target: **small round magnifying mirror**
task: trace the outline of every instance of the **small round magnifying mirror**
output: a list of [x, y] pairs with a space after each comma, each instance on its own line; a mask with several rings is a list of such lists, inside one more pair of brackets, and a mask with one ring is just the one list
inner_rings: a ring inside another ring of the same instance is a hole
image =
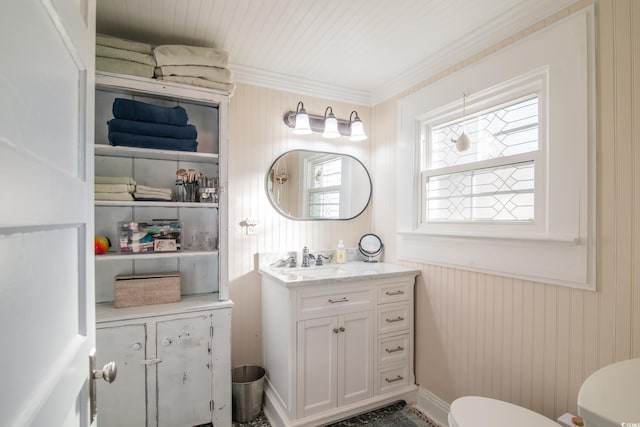
[[358, 250], [368, 259], [364, 262], [369, 262], [373, 263], [378, 262], [372, 258], [378, 256], [382, 252], [383, 248], [383, 244], [379, 236], [369, 233], [362, 236], [358, 244]]

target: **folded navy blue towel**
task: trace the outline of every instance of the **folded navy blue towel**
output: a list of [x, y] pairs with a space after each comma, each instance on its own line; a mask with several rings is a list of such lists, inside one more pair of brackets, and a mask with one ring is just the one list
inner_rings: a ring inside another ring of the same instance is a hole
[[109, 132], [123, 132], [140, 135], [155, 136], [180, 139], [197, 139], [197, 130], [194, 125], [178, 126], [165, 124], [145, 122], [120, 119], [113, 119], [107, 122], [108, 126]]
[[110, 144], [114, 146], [124, 146], [155, 149], [179, 151], [188, 151], [195, 152], [197, 151], [198, 143], [196, 140], [168, 138], [153, 136], [139, 135], [121, 132], [109, 132], [108, 137]]
[[116, 98], [113, 104], [112, 111], [115, 118], [146, 122], [159, 123], [181, 126], [187, 125], [188, 117], [185, 109], [179, 106], [170, 108], [128, 99]]

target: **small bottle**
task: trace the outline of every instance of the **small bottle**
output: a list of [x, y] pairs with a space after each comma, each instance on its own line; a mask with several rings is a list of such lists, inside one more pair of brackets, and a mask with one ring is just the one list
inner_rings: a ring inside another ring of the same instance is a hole
[[346, 262], [346, 257], [344, 245], [343, 240], [339, 240], [336, 253], [336, 263], [341, 264], [347, 263]]

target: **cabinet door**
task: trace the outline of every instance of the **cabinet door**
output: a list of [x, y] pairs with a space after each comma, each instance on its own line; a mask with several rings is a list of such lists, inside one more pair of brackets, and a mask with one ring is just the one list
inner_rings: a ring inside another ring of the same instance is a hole
[[297, 365], [298, 390], [297, 397], [298, 417], [311, 415], [329, 410], [337, 406], [337, 347], [338, 323], [337, 316], [315, 319], [298, 322]]
[[141, 324], [102, 328], [96, 330], [97, 354], [97, 366], [101, 366], [110, 361], [115, 361], [118, 371], [116, 380], [112, 384], [108, 384], [101, 380], [97, 382], [97, 392], [99, 408], [99, 427], [140, 426], [146, 426], [146, 407], [147, 403], [145, 366], [143, 362], [146, 358], [146, 326]]
[[211, 356], [211, 319], [209, 315], [201, 315], [190, 317], [156, 322], [156, 334], [157, 356], [161, 361], [157, 366], [157, 397], [158, 427], [192, 426], [212, 422], [211, 405], [212, 393]]
[[339, 316], [338, 353], [338, 405], [340, 406], [362, 400], [373, 396], [373, 379], [374, 331], [374, 316], [372, 311], [352, 313]]

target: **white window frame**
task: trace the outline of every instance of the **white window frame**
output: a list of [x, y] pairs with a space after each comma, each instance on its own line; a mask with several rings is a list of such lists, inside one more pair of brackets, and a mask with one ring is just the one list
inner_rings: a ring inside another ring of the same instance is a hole
[[[595, 291], [596, 279], [595, 80], [594, 7], [590, 6], [426, 87], [399, 100], [399, 142], [397, 146], [397, 212], [398, 258]], [[545, 145], [541, 154], [545, 169], [540, 177], [536, 176], [536, 192], [541, 191], [543, 211], [531, 224], [467, 224], [421, 224], [421, 127], [427, 117], [442, 108], [460, 112], [462, 93], [470, 94], [471, 103], [479, 103], [502, 86], [502, 93], [508, 93], [514, 82], [540, 81], [539, 75], [545, 75], [540, 86], [547, 101], [539, 103], [546, 109], [546, 123], [540, 123], [541, 144]]]
[[[309, 218], [326, 218], [324, 217], [315, 217], [311, 215], [310, 208], [311, 199], [310, 195], [313, 193], [320, 193], [334, 191], [338, 191], [340, 200], [338, 216], [330, 219], [340, 219], [343, 213], [342, 200], [344, 197], [344, 184], [345, 180], [344, 171], [345, 165], [341, 155], [337, 154], [328, 154], [323, 156], [315, 157], [309, 160], [306, 158], [304, 170], [308, 171], [307, 174], [305, 184], [305, 190], [304, 205]], [[320, 163], [326, 163], [335, 160], [340, 160], [341, 166], [341, 185], [328, 186], [314, 189], [312, 184], [315, 178], [313, 171], [314, 166]]]
[[[534, 96], [538, 97], [538, 117], [539, 127], [538, 150], [531, 152], [475, 162], [475, 166], [463, 164], [442, 169], [429, 170], [426, 166], [430, 149], [428, 137], [432, 126], [462, 117], [462, 99], [417, 117], [420, 124], [420, 134], [421, 140], [419, 156], [421, 161], [420, 182], [420, 213], [417, 229], [427, 233], [444, 235], [502, 237], [543, 235], [547, 226], [546, 189], [546, 171], [547, 145], [546, 134], [543, 130], [547, 128], [548, 80], [548, 67], [542, 68], [502, 83], [474, 94], [468, 97], [466, 111], [469, 116], [507, 104], [520, 99], [530, 98]], [[458, 221], [429, 222], [424, 220], [426, 198], [424, 184], [427, 176], [520, 163], [533, 160], [535, 164], [534, 220], [529, 222], [493, 221], [474, 222]]]

